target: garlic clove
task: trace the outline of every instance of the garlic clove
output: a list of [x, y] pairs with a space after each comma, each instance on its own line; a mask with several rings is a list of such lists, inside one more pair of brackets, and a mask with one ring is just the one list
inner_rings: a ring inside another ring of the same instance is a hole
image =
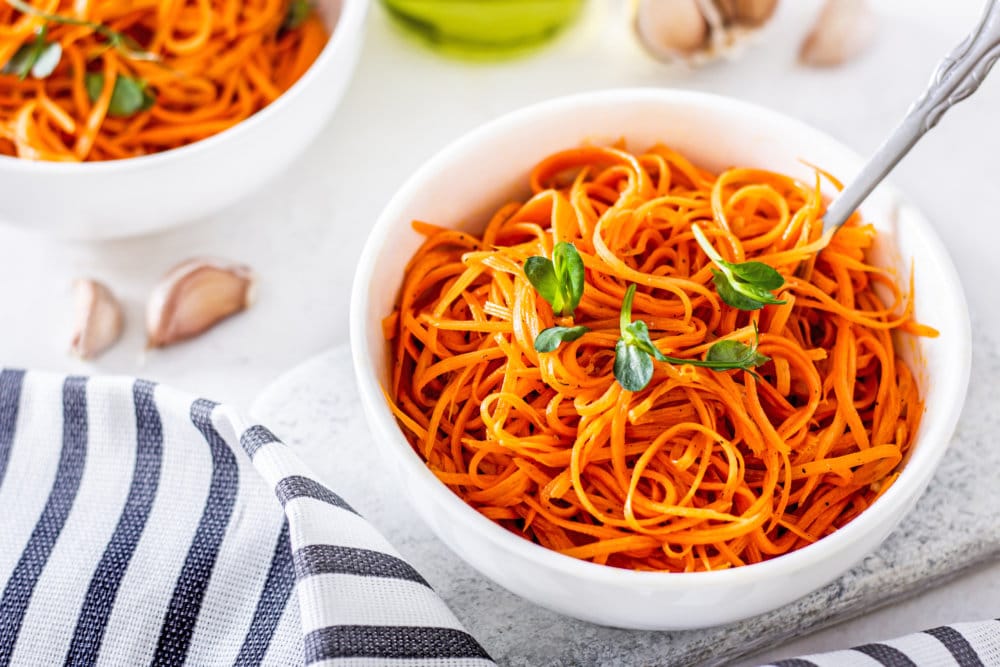
[[720, 58], [735, 58], [749, 39], [773, 14], [778, 0], [637, 0], [634, 12], [634, 31], [645, 48], [656, 58], [664, 61], [683, 60], [692, 65], [704, 64]]
[[706, 44], [709, 34], [709, 25], [702, 13], [698, 0], [639, 0], [635, 12], [635, 31], [644, 47], [655, 57], [662, 60], [668, 60], [697, 52]]
[[108, 288], [100, 282], [89, 279], [79, 279], [74, 282], [74, 323], [70, 350], [72, 354], [84, 360], [94, 359], [116, 342], [122, 334], [124, 319], [120, 304]]
[[729, 22], [734, 20], [737, 10], [738, 0], [711, 0], [724, 21]]
[[874, 40], [876, 20], [867, 0], [827, 0], [821, 11], [815, 24], [800, 48], [799, 59], [803, 64], [822, 67], [839, 65], [856, 57], [869, 47]]
[[224, 319], [249, 307], [253, 298], [254, 276], [248, 266], [232, 264], [224, 260], [206, 258], [194, 258], [181, 263], [166, 274], [156, 286], [147, 303], [146, 318], [148, 347], [163, 347], [197, 336]]
[[771, 18], [777, 6], [778, 0], [709, 0], [719, 14], [726, 25], [739, 24], [747, 26], [760, 26]]
[[[777, 6], [777, 0], [728, 0], [732, 7], [731, 22], [753, 27], [761, 26], [771, 18]], [[715, 0], [718, 5], [725, 0]]]

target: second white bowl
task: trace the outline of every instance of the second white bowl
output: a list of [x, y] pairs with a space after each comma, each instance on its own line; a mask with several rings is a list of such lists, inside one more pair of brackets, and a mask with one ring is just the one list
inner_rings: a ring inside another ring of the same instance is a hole
[[91, 240], [139, 235], [205, 217], [258, 189], [286, 167], [309, 143], [328, 120], [346, 88], [359, 56], [369, 0], [318, 0], [317, 8], [331, 32], [329, 42], [299, 81], [267, 107], [225, 131], [186, 146], [146, 156], [111, 161], [76, 163], [38, 162], [0, 155], [0, 174], [4, 195], [0, 200], [0, 222], [65, 238]]

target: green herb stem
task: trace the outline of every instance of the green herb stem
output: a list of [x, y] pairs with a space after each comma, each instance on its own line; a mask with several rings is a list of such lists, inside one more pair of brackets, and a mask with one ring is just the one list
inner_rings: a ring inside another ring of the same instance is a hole
[[627, 329], [632, 320], [631, 316], [636, 288], [636, 284], [631, 284], [626, 290], [623, 300], [620, 313], [620, 330], [623, 334]]
[[692, 224], [692, 231], [696, 241], [712, 262], [722, 269], [725, 263], [725, 261], [715, 248], [701, 229], [698, 224]]
[[3, 0], [8, 5], [24, 14], [35, 16], [49, 22], [67, 25], [86, 27], [105, 38], [108, 42], [109, 46], [117, 50], [130, 59], [157, 62], [161, 61], [158, 55], [144, 50], [129, 37], [123, 33], [114, 30], [105, 25], [65, 15], [46, 12], [38, 9], [23, 0]]
[[757, 352], [759, 337], [756, 324], [754, 322], [755, 341], [752, 346], [733, 340], [722, 340], [710, 346], [705, 359], [690, 359], [667, 356], [658, 349], [649, 336], [648, 326], [641, 320], [632, 321], [632, 309], [636, 288], [632, 283], [625, 292], [620, 313], [620, 336], [615, 348], [614, 375], [623, 388], [629, 391], [640, 391], [648, 385], [653, 373], [653, 360], [679, 365], [688, 365], [707, 368], [718, 371], [740, 369], [749, 371], [770, 359], [765, 356]]

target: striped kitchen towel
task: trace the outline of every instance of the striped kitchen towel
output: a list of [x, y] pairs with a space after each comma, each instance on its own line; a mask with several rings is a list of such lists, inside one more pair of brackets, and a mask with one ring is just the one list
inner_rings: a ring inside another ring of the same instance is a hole
[[417, 571], [342, 498], [313, 479], [298, 458], [262, 426], [247, 424], [232, 410], [140, 380], [71, 377], [6, 370], [0, 378], [0, 665], [370, 665], [485, 666], [493, 663]]
[[1000, 664], [1000, 619], [982, 622], [962, 623], [940, 627], [887, 641], [863, 645], [850, 649], [777, 661], [764, 667], [994, 667]]
[[[466, 631], [424, 579], [347, 501], [315, 480], [299, 458], [262, 426], [248, 424], [233, 410], [140, 380], [72, 377], [7, 369], [0, 374], [0, 665], [330, 665], [418, 667], [492, 666], [486, 651]], [[1000, 666], [1000, 621], [959, 624], [855, 649], [776, 662], [779, 667]]]

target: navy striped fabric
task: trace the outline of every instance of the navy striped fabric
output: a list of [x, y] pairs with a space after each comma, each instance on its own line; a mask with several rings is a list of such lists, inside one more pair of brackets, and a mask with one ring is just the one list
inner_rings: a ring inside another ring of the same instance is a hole
[[[264, 426], [248, 424], [227, 408], [139, 380], [71, 377], [0, 370], [0, 665], [328, 665], [433, 667], [492, 666], [485, 649], [467, 632], [427, 582], [346, 500], [314, 478], [306, 466]], [[777, 661], [778, 667], [979, 667], [1000, 666], [1000, 621], [952, 625], [847, 650]]]
[[77, 494], [84, 469], [88, 439], [88, 421], [85, 380], [76, 376], [65, 379], [62, 396], [62, 445], [55, 479], [42, 513], [5, 585], [0, 602], [0, 667], [5, 667], [11, 663], [14, 648], [23, 626], [24, 617], [36, 586], [67, 519]]
[[[968, 639], [960, 632], [952, 627], [945, 626], [925, 631], [930, 635], [939, 640], [956, 662], [964, 667], [984, 667], [984, 663], [980, 658], [976, 649]], [[997, 651], [1000, 652], [1000, 646]]]
[[89, 665], [95, 662], [121, 581], [144, 529], [158, 488], [162, 455], [163, 437], [161, 421], [153, 399], [153, 384], [138, 380], [132, 389], [136, 420], [136, 440], [134, 470], [127, 501], [114, 532], [92, 576], [74, 631], [66, 662], [73, 665]]
[[244, 423], [237, 412], [142, 381], [58, 376], [7, 370], [0, 374], [0, 665], [200, 665], [379, 664], [395, 660], [410, 665], [492, 665], [492, 661], [420, 575], [346, 501], [312, 477], [308, 469], [265, 427]]
[[184, 664], [195, 625], [199, 617], [203, 598], [211, 577], [233, 510], [239, 483], [239, 474], [235, 455], [215, 429], [210, 418], [214, 404], [199, 398], [191, 407], [191, 419], [210, 447], [212, 459], [212, 473], [208, 496], [204, 505], [199, 523], [174, 590], [153, 659], [153, 665], [160, 667], [174, 667]]
[[253, 619], [236, 659], [236, 665], [260, 665], [278, 625], [282, 612], [287, 604], [294, 585], [295, 575], [292, 562], [288, 526], [286, 520], [276, 543], [264, 588], [258, 600]]
[[992, 620], [984, 622], [962, 623], [940, 627], [883, 642], [866, 644], [845, 650], [786, 659], [771, 663], [765, 667], [993, 667], [1000, 666], [1000, 620]]
[[13, 440], [15, 426], [17, 419], [23, 372], [14, 370], [5, 370], [0, 373], [0, 484], [3, 481]]

